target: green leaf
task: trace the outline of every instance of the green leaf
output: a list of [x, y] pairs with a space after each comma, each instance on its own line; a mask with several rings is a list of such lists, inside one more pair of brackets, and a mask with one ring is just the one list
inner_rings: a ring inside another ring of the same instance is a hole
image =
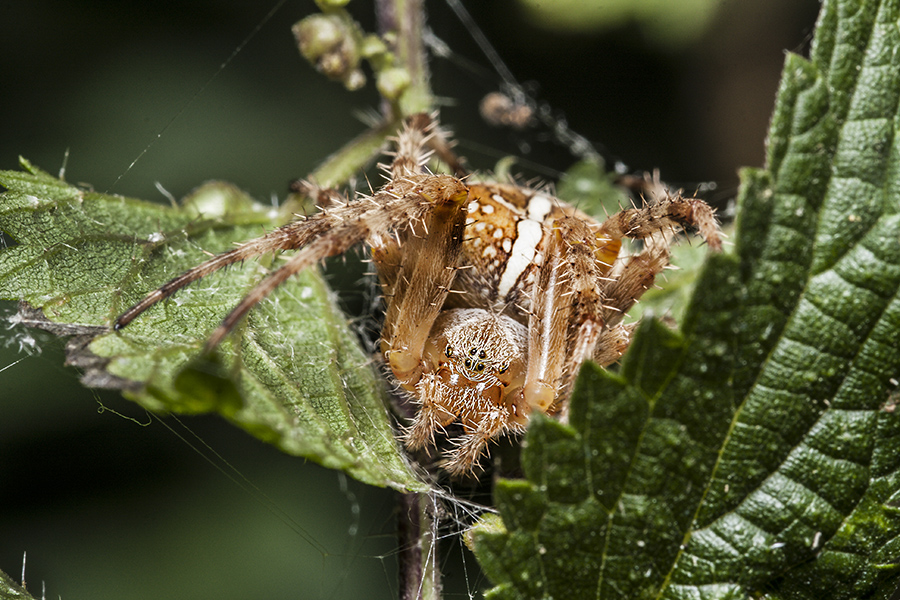
[[823, 4], [810, 61], [788, 55], [769, 135], [767, 169], [743, 171], [734, 254], [711, 257], [703, 271], [679, 333], [650, 320], [642, 324], [617, 376], [592, 367], [583, 370], [572, 398], [568, 425], [537, 418], [527, 434], [522, 457], [527, 480], [499, 482], [495, 494], [500, 515], [471, 532], [475, 552], [495, 586], [490, 598], [890, 598], [900, 581], [900, 414], [895, 412], [900, 365], [900, 160], [897, 139], [900, 92], [900, 0], [829, 0]]
[[81, 190], [24, 163], [25, 172], [0, 172], [0, 182], [9, 190], [0, 197], [0, 228], [17, 244], [0, 252], [0, 298], [24, 300], [18, 321], [76, 338], [68, 346], [68, 361], [84, 369], [87, 385], [122, 389], [126, 395], [151, 410], [184, 413], [217, 412], [254, 435], [288, 452], [343, 471], [366, 483], [416, 491], [425, 487], [409, 468], [394, 437], [382, 387], [369, 356], [364, 353], [318, 272], [312, 269], [290, 280], [256, 309], [210, 360], [197, 358], [209, 333], [266, 272], [273, 259], [239, 265], [209, 276], [146, 312], [122, 332], [110, 333], [109, 326], [116, 316], [151, 290], [205, 258], [277, 225], [275, 210], [255, 203], [229, 184], [211, 183], [198, 188], [180, 207], [166, 207], [142, 201]]
[[10, 577], [6, 573], [0, 572], [0, 600], [33, 600], [33, 596], [28, 593], [24, 588], [18, 584]]
[[631, 199], [620, 186], [616, 185], [614, 172], [607, 170], [605, 165], [599, 160], [585, 159], [571, 166], [561, 177], [557, 186], [557, 193], [558, 197], [587, 213], [593, 215], [612, 214], [629, 205]]

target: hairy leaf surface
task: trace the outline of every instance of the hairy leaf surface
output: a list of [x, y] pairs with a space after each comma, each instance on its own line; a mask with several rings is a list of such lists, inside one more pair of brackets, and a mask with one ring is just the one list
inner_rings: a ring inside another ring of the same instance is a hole
[[33, 600], [33, 596], [28, 593], [25, 589], [6, 574], [0, 571], [0, 600]]
[[197, 189], [179, 208], [78, 189], [23, 162], [23, 172], [0, 172], [0, 182], [8, 189], [0, 198], [0, 229], [16, 243], [0, 252], [0, 298], [25, 301], [17, 320], [74, 338], [68, 345], [68, 361], [84, 369], [86, 384], [119, 389], [150, 410], [183, 413], [217, 412], [258, 437], [286, 451], [344, 471], [367, 483], [404, 489], [421, 489], [425, 487], [408, 467], [393, 436], [380, 381], [316, 269], [291, 279], [260, 305], [210, 359], [197, 359], [210, 331], [265, 273], [273, 258], [237, 265], [209, 276], [147, 311], [120, 333], [108, 330], [116, 316], [157, 286], [210, 256], [275, 226], [276, 215], [228, 184], [212, 183]]
[[500, 513], [472, 531], [475, 552], [494, 584], [490, 598], [843, 598], [890, 597], [900, 580], [900, 415], [895, 411], [900, 365], [900, 159], [896, 137], [900, 91], [900, 2], [896, 0], [827, 0], [823, 5], [810, 60], [788, 55], [771, 126], [766, 170], [744, 170], [734, 252], [709, 259], [679, 333], [650, 320], [642, 325], [617, 375], [586, 367], [580, 376], [567, 425], [541, 418], [528, 432], [523, 457], [527, 480], [500, 482], [495, 493]]

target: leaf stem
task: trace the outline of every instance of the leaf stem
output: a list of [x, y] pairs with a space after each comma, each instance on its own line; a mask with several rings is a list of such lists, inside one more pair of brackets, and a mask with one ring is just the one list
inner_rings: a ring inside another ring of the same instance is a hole
[[[409, 77], [409, 85], [395, 101], [383, 98], [381, 109], [384, 120], [347, 144], [318, 167], [309, 177], [322, 187], [336, 187], [342, 184], [376, 157], [389, 136], [395, 132], [404, 118], [415, 113], [431, 111], [433, 103], [424, 37], [425, 17], [424, 0], [375, 0], [379, 34], [391, 45], [397, 60], [396, 66], [406, 71]], [[398, 495], [399, 579], [401, 600], [436, 600], [440, 598], [440, 573], [437, 565], [434, 511], [435, 497], [429, 493], [407, 493]], [[302, 207], [302, 198], [292, 197], [282, 206], [285, 217]]]

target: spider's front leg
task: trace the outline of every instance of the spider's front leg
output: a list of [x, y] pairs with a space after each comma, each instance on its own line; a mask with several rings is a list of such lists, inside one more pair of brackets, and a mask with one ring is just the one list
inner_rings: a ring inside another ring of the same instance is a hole
[[132, 321], [149, 308], [161, 301], [167, 299], [181, 289], [194, 282], [229, 265], [257, 257], [261, 255], [301, 247], [317, 237], [322, 235], [341, 222], [341, 218], [335, 219], [330, 213], [321, 213], [309, 218], [303, 218], [278, 228], [256, 239], [242, 243], [236, 248], [219, 254], [179, 275], [150, 293], [119, 316], [113, 326], [117, 331], [129, 325]]
[[605, 313], [603, 288], [621, 247], [621, 240], [604, 233], [598, 233], [579, 217], [562, 217], [554, 222], [549, 232], [542, 265], [532, 291], [532, 305], [528, 327], [528, 364], [522, 394], [529, 408], [553, 413], [566, 396], [583, 361], [591, 357], [598, 344], [610, 342], [620, 348], [623, 337], [627, 341], [627, 332], [616, 326], [610, 327]]
[[600, 227], [601, 234], [616, 238], [627, 237], [643, 240], [644, 250], [626, 261], [621, 269], [604, 286], [604, 297], [603, 316], [608, 323], [619, 323], [625, 314], [654, 282], [655, 278], [669, 263], [669, 234], [676, 228], [694, 227], [712, 251], [721, 251], [722, 245], [714, 210], [702, 200], [677, 196], [665, 196], [657, 202], [644, 207], [625, 210], [610, 217]]
[[[468, 192], [462, 183], [450, 176], [433, 176], [434, 184], [431, 188], [420, 191], [420, 195], [431, 205], [429, 215], [420, 223], [410, 222], [404, 234], [403, 248], [401, 252], [384, 251], [376, 246], [373, 251], [382, 272], [392, 272], [385, 282], [385, 292], [388, 304], [381, 343], [387, 362], [401, 386], [410, 391], [414, 389], [423, 372], [423, 353], [431, 328], [441, 311], [455, 277], [461, 253], [466, 214], [465, 208]], [[399, 257], [399, 269], [383, 262]]]
[[245, 242], [234, 249], [220, 254], [174, 278], [150, 293], [119, 316], [113, 327], [120, 331], [146, 310], [193, 282], [226, 266], [268, 253], [296, 249], [300, 250], [282, 266], [267, 277], [232, 310], [208, 339], [206, 349], [214, 348], [249, 311], [288, 278], [318, 261], [344, 252], [354, 245], [389, 232], [399, 223], [420, 221], [430, 213], [430, 205], [435, 199], [465, 197], [466, 187], [458, 180], [448, 176], [434, 176], [423, 174], [420, 168], [428, 156], [425, 147], [433, 136], [438, 135], [433, 119], [426, 114], [409, 117], [397, 140], [397, 157], [387, 169], [391, 176], [390, 182], [372, 196], [361, 196], [350, 203], [336, 191], [321, 188], [309, 182], [295, 182], [293, 191], [312, 195], [323, 206], [321, 212], [280, 227], [259, 238]]

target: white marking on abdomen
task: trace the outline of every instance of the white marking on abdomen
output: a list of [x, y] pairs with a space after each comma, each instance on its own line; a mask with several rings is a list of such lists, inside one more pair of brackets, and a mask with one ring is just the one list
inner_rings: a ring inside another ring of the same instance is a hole
[[517, 236], [498, 287], [498, 292], [501, 299], [505, 299], [523, 272], [534, 262], [537, 248], [543, 237], [543, 221], [551, 211], [553, 207], [551, 198], [545, 195], [536, 193], [527, 201], [527, 218], [520, 221], [517, 225]]
[[551, 211], [552, 209], [552, 203], [550, 198], [542, 194], [536, 194], [528, 200], [527, 208], [528, 218], [535, 221], [542, 222]]
[[535, 255], [537, 246], [543, 237], [543, 229], [540, 222], [529, 219], [522, 219], [517, 225], [517, 236], [498, 287], [499, 298], [505, 298], [511, 290], [522, 273], [531, 265]]

